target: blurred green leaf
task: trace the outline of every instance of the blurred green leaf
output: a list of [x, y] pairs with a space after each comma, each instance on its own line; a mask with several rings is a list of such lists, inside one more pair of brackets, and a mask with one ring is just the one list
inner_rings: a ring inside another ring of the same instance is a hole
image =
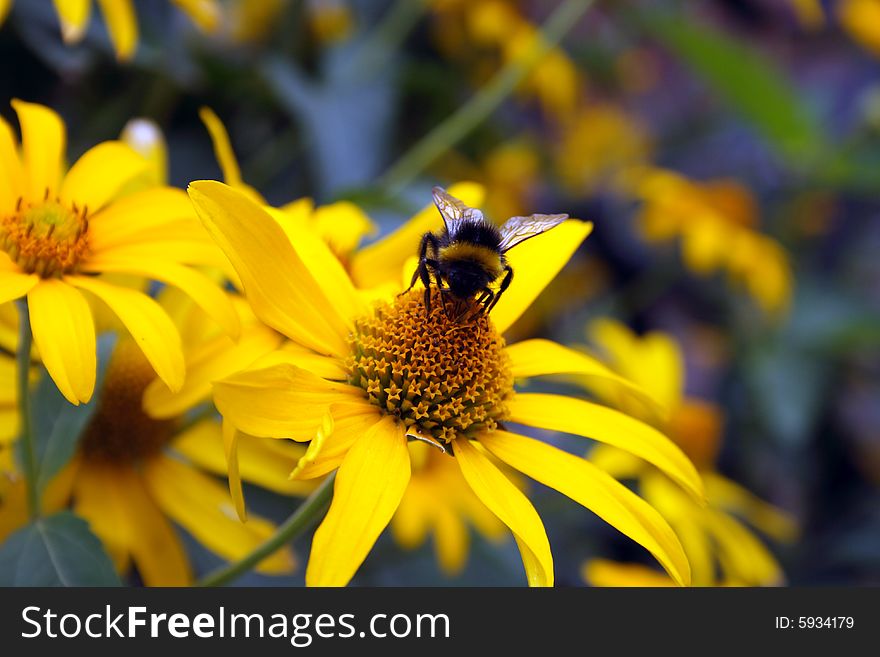
[[42, 518], [12, 534], [0, 548], [0, 586], [119, 586], [120, 582], [112, 563], [99, 540], [91, 531], [85, 521], [69, 512], [65, 511], [45, 518]]
[[641, 18], [641, 27], [682, 60], [716, 92], [719, 97], [760, 130], [763, 134], [792, 165], [807, 166], [816, 164], [827, 149], [820, 124], [784, 73], [772, 60], [744, 42], [703, 23], [695, 24], [681, 16], [654, 13]]
[[44, 373], [32, 396], [32, 424], [35, 440], [37, 463], [37, 485], [42, 492], [50, 481], [73, 457], [82, 434], [97, 407], [99, 395], [102, 385], [104, 371], [112, 349], [112, 343], [103, 338], [99, 341], [98, 352], [98, 369], [94, 396], [90, 402], [76, 406], [69, 403], [58, 390], [51, 378]]

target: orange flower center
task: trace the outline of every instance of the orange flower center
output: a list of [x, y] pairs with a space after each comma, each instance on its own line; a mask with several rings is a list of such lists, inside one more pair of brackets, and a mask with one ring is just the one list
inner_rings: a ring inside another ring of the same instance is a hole
[[44, 278], [56, 277], [75, 271], [78, 263], [88, 254], [88, 207], [79, 208], [74, 204], [70, 207], [64, 205], [58, 200], [47, 199], [33, 205], [19, 199], [14, 213], [0, 219], [0, 246], [21, 269], [28, 273], [35, 273]]
[[87, 459], [115, 463], [133, 463], [158, 453], [174, 437], [177, 424], [176, 420], [157, 420], [148, 416], [143, 409], [142, 402], [144, 391], [156, 375], [136, 344], [131, 341], [122, 341], [116, 347], [106, 372], [97, 408], [87, 427], [81, 443], [82, 454]]
[[471, 320], [456, 320], [457, 312], [445, 309], [441, 294], [433, 289], [430, 315], [426, 316], [422, 290], [413, 290], [390, 303], [379, 305], [372, 315], [358, 320], [352, 340], [352, 356], [348, 359], [349, 383], [363, 388], [371, 402], [387, 413], [398, 417], [405, 425], [439, 441], [449, 442], [459, 436], [473, 437], [481, 432], [494, 430], [509, 414], [505, 402], [513, 391], [513, 380], [503, 339], [485, 315]]

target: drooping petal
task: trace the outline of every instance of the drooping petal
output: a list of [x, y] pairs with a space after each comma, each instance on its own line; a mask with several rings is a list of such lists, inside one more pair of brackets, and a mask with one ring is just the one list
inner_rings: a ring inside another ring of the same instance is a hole
[[704, 500], [702, 481], [693, 465], [681, 450], [669, 439], [654, 428], [616, 410], [583, 400], [559, 395], [535, 393], [522, 393], [514, 396], [508, 403], [512, 421], [530, 426], [582, 436], [621, 448], [655, 465], [700, 501]]
[[42, 361], [59, 390], [74, 405], [91, 400], [94, 389], [96, 376], [96, 337], [93, 317], [87, 301], [79, 291], [59, 280], [43, 280], [28, 292], [28, 308], [34, 342], [40, 353]]
[[333, 500], [325, 518], [314, 534], [306, 576], [307, 586], [345, 586], [351, 579], [390, 520], [398, 506], [410, 479], [410, 459], [403, 430], [389, 416], [375, 425], [352, 446], [339, 469], [334, 487]]
[[333, 420], [333, 429], [329, 435], [322, 435], [323, 441], [312, 440], [306, 453], [299, 460], [290, 474], [291, 479], [307, 480], [323, 476], [340, 466], [349, 450], [359, 438], [367, 433], [381, 419], [381, 415], [376, 407], [371, 404], [335, 404], [329, 409]]
[[534, 508], [522, 492], [467, 439], [456, 439], [453, 443], [453, 451], [466, 481], [480, 499], [514, 534], [522, 557], [529, 586], [552, 586], [554, 582], [553, 561], [548, 539], [542, 522]]
[[138, 32], [137, 17], [131, 0], [98, 0], [112, 42], [118, 59], [124, 61], [131, 59], [137, 46]]
[[[288, 364], [282, 364], [260, 369], [242, 371], [214, 383], [214, 401], [220, 413], [234, 424], [238, 429], [254, 436], [311, 440], [331, 405], [335, 403], [356, 403], [362, 399], [362, 391], [358, 388], [345, 384], [326, 381], [307, 371]], [[364, 399], [361, 404], [369, 406], [368, 402]]]
[[234, 338], [238, 337], [240, 330], [239, 318], [227, 295], [219, 285], [198, 271], [173, 262], [144, 258], [132, 258], [118, 259], [107, 256], [103, 257], [99, 254], [89, 260], [83, 271], [102, 273], [106, 272], [134, 274], [180, 288], [213, 319], [228, 334]]
[[47, 197], [52, 198], [58, 193], [64, 154], [66, 147], [66, 128], [60, 116], [50, 108], [16, 99], [11, 103], [17, 113], [22, 135], [22, 148], [23, 162], [27, 183], [26, 189], [22, 191], [22, 195], [27, 201], [38, 202]]
[[[358, 287], [363, 289], [377, 287], [390, 280], [397, 282], [406, 259], [417, 254], [420, 239], [424, 233], [437, 231], [444, 225], [441, 216], [434, 204], [428, 204], [399, 229], [386, 237], [354, 253], [350, 265], [351, 274]], [[462, 182], [449, 187], [448, 192], [471, 207], [477, 207], [482, 204], [485, 193], [484, 187], [476, 183]]]
[[[266, 540], [274, 531], [274, 524], [254, 516], [245, 523], [240, 522], [230, 502], [228, 491], [216, 481], [185, 464], [163, 455], [149, 460], [144, 469], [145, 482], [153, 497], [165, 513], [172, 518], [209, 549], [228, 560], [240, 559]], [[293, 555], [289, 549], [282, 549], [260, 563], [256, 570], [266, 573], [289, 573], [294, 567]]]
[[90, 16], [92, 0], [53, 0], [61, 26], [62, 37], [65, 43], [76, 43], [82, 38], [86, 30]]
[[588, 354], [565, 347], [552, 341], [541, 339], [530, 339], [510, 345], [506, 348], [510, 361], [511, 372], [515, 378], [527, 378], [535, 376], [559, 374], [576, 374], [597, 379], [634, 394], [649, 403], [654, 403], [648, 392], [637, 384], [615, 373], [599, 361]]
[[176, 328], [159, 304], [146, 295], [138, 291], [112, 285], [93, 277], [77, 276], [67, 276], [64, 280], [93, 294], [106, 304], [120, 320], [132, 336], [159, 377], [173, 390], [179, 390], [183, 383], [185, 368], [181, 340]]
[[0, 116], [0, 213], [6, 214], [13, 213], [17, 200], [25, 193], [24, 172], [18, 152], [17, 141], [12, 129], [8, 122]]
[[126, 183], [147, 169], [148, 162], [127, 145], [120, 141], [107, 141], [95, 146], [82, 155], [66, 174], [61, 184], [60, 197], [64, 204], [75, 204], [80, 208], [86, 206], [91, 213], [96, 212], [106, 205]]
[[[342, 355], [348, 352], [347, 339], [351, 317], [344, 314], [349, 309], [336, 306], [333, 301], [355, 296], [353, 288], [330, 299], [316, 280], [330, 271], [311, 271], [289, 241], [280, 225], [259, 206], [239, 191], [215, 181], [199, 181], [189, 184], [189, 194], [204, 224], [236, 269], [255, 314], [267, 324], [303, 345], [325, 354]], [[344, 284], [351, 288], [351, 282], [346, 279]]]
[[566, 495], [595, 513], [604, 520], [651, 552], [680, 585], [690, 584], [690, 572], [687, 557], [673, 531], [657, 511], [627, 488], [586, 460], [563, 451], [537, 440], [502, 431], [495, 431], [481, 436], [480, 443], [501, 460], [530, 477]]
[[230, 421], [223, 420], [221, 430], [224, 454], [226, 463], [229, 490], [238, 518], [243, 522], [247, 522], [247, 514], [240, 473], [238, 453], [238, 445], [241, 434]]
[[514, 272], [513, 281], [491, 313], [492, 321], [499, 332], [503, 333], [522, 315], [536, 298], [565, 265], [593, 229], [592, 223], [573, 220], [564, 222], [546, 233], [528, 240], [507, 252], [507, 259]]

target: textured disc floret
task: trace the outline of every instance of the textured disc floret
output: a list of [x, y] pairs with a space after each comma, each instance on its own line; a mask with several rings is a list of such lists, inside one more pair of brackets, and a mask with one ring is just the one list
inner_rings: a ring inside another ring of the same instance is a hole
[[173, 438], [176, 425], [175, 420], [159, 420], [149, 417], [142, 408], [143, 392], [156, 375], [136, 344], [128, 340], [118, 344], [108, 365], [100, 398], [96, 410], [87, 427], [81, 445], [83, 455], [86, 459], [108, 461], [114, 463], [132, 463], [157, 453]]
[[463, 320], [454, 300], [444, 299], [439, 291], [432, 291], [430, 315], [426, 314], [422, 290], [412, 290], [393, 301], [377, 306], [372, 314], [357, 321], [352, 339], [352, 356], [348, 359], [349, 382], [363, 389], [371, 402], [387, 413], [398, 417], [407, 427], [439, 441], [448, 442], [459, 436], [474, 437], [480, 432], [493, 430], [508, 416], [505, 401], [513, 390], [513, 382], [502, 338], [485, 315]]
[[88, 254], [88, 207], [67, 206], [56, 199], [49, 199], [48, 195], [42, 202], [32, 204], [19, 199], [14, 213], [0, 218], [0, 246], [21, 269], [28, 273], [35, 273], [44, 278], [54, 277], [75, 271], [78, 263]]

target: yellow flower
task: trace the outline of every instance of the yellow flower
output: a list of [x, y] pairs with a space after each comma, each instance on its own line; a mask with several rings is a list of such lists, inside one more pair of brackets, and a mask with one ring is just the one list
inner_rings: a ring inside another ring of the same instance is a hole
[[650, 140], [644, 127], [620, 109], [612, 105], [590, 104], [581, 108], [569, 123], [562, 126], [559, 143], [555, 153], [555, 166], [562, 182], [571, 193], [580, 196], [589, 196], [607, 184], [613, 190], [625, 192], [629, 184], [629, 177], [634, 170], [645, 165], [651, 151]]
[[[641, 337], [614, 320], [598, 320], [591, 325], [590, 334], [612, 369], [635, 382], [651, 395], [665, 413], [659, 416], [639, 400], [590, 381], [584, 383], [602, 398], [613, 400], [622, 407], [656, 425], [680, 445], [700, 471], [706, 490], [708, 506], [698, 505], [661, 472], [631, 455], [602, 444], [591, 452], [591, 461], [620, 478], [638, 480], [638, 490], [668, 521], [682, 542], [691, 566], [693, 585], [700, 586], [733, 584], [767, 586], [781, 583], [784, 576], [776, 560], [763, 544], [736, 516], [744, 517], [755, 527], [778, 540], [791, 540], [796, 533], [796, 525], [788, 514], [762, 501], [736, 483], [716, 472], [714, 466], [721, 436], [722, 412], [712, 403], [684, 396], [684, 364], [679, 345], [665, 333], [653, 332]], [[583, 575], [587, 581], [598, 586], [650, 586], [673, 581], [655, 570], [633, 564], [617, 564], [603, 560], [593, 560], [584, 565]]]
[[[83, 435], [77, 455], [49, 487], [44, 497], [44, 510], [56, 510], [68, 504], [89, 523], [93, 532], [101, 539], [121, 574], [127, 573], [132, 562], [146, 585], [186, 585], [192, 581], [191, 567], [181, 541], [170, 521], [177, 523], [201, 543], [224, 559], [238, 560], [268, 538], [276, 530], [272, 523], [256, 517], [240, 523], [225, 487], [207, 473], [226, 475], [226, 462], [220, 424], [213, 416], [188, 422], [189, 413], [210, 396], [210, 378], [224, 376], [276, 349], [279, 337], [255, 319], [244, 302], [237, 304], [243, 320], [242, 339], [236, 343], [216, 328], [190, 300], [171, 287], [160, 296], [164, 308], [180, 322], [187, 358], [196, 376], [187, 378], [187, 387], [173, 395], [155, 375], [132, 339], [122, 338], [113, 351], [97, 401], [97, 407]], [[310, 482], [288, 481], [284, 464], [301, 457], [305, 450], [294, 442], [250, 441], [238, 452], [242, 478], [279, 493], [301, 495], [312, 489]], [[14, 473], [15, 489], [9, 503], [0, 507], [0, 533], [10, 531], [27, 521], [23, 481]], [[260, 564], [259, 571], [270, 574], [287, 573], [294, 567], [293, 554], [284, 550]]]
[[[308, 585], [346, 585], [398, 508], [412, 477], [407, 435], [446, 445], [466, 482], [485, 506], [511, 529], [517, 541], [530, 585], [553, 585], [552, 555], [542, 521], [524, 495], [486, 456], [487, 451], [511, 467], [570, 496], [647, 548], [679, 583], [689, 582], [689, 568], [676, 536], [649, 505], [587, 461], [542, 442], [500, 428], [509, 422], [580, 435], [621, 446], [657, 465], [699, 499], [703, 494], [699, 477], [683, 453], [659, 432], [613, 409], [562, 395], [515, 393], [513, 379], [567, 372], [589, 372], [629, 385], [592, 359], [549, 341], [533, 340], [507, 346], [500, 335], [527, 307], [591, 231], [591, 224], [573, 220], [519, 246], [508, 255], [518, 279], [497, 305], [491, 315], [463, 325], [448, 319], [437, 294], [427, 317], [420, 289], [370, 305], [325, 243], [307, 230], [287, 234], [266, 210], [243, 193], [216, 181], [191, 182], [189, 194], [202, 220], [235, 267], [255, 315], [301, 347], [301, 351], [276, 352], [274, 364], [252, 367], [214, 383], [214, 399], [219, 411], [237, 430], [230, 449], [230, 479], [234, 478], [235, 445], [243, 435], [311, 441], [308, 451], [293, 473], [300, 478], [313, 478], [338, 469], [332, 506], [314, 536], [306, 578]], [[415, 222], [371, 252], [363, 248], [352, 261], [352, 273], [391, 244], [413, 254]], [[373, 261], [377, 282], [388, 281], [391, 262]], [[440, 228], [437, 213], [426, 229]]]
[[732, 280], [746, 289], [766, 313], [781, 314], [789, 305], [793, 282], [788, 256], [779, 242], [757, 231], [758, 211], [755, 200], [747, 188], [734, 181], [724, 180], [702, 183], [690, 180], [676, 173], [660, 169], [648, 169], [641, 174], [634, 192], [643, 202], [639, 217], [641, 230], [648, 241], [658, 242], [680, 237], [683, 259], [686, 266], [697, 274], [707, 275], [717, 271], [726, 271]]
[[49, 108], [16, 100], [14, 104], [22, 130], [21, 157], [11, 127], [0, 119], [0, 304], [26, 297], [35, 346], [47, 370], [64, 396], [75, 405], [92, 398], [96, 371], [96, 342], [93, 312], [83, 291], [107, 305], [131, 334], [158, 375], [172, 388], [180, 388], [184, 378], [184, 363], [179, 334], [170, 319], [154, 300], [134, 289], [122, 287], [93, 274], [127, 274], [176, 286], [185, 291], [231, 335], [238, 332], [238, 319], [226, 296], [212, 281], [186, 265], [223, 263], [223, 257], [203, 232], [183, 191], [166, 187], [153, 187], [120, 196], [120, 191], [144, 172], [149, 163], [120, 141], [105, 141], [86, 152], [65, 174], [62, 165], [66, 140], [65, 127], [59, 116]]

